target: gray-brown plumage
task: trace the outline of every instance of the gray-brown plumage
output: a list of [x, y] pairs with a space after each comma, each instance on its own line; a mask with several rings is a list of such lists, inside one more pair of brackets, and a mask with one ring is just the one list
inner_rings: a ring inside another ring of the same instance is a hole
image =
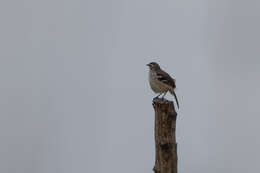
[[174, 96], [178, 107], [179, 109], [179, 105], [177, 97], [174, 90], [176, 88], [175, 79], [174, 79], [167, 73], [160, 68], [159, 64], [155, 62], [152, 62], [146, 65], [149, 66], [149, 81], [151, 88], [155, 93], [159, 93], [159, 95], [155, 98], [157, 98], [162, 94], [163, 94], [162, 98], [164, 98], [164, 97], [168, 91]]

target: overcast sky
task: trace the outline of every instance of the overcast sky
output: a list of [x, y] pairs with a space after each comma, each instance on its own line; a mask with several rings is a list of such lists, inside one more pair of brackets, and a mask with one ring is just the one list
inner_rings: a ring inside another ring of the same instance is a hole
[[[260, 68], [260, 1], [224, 0], [175, 0], [171, 1], [139, 0], [29, 0], [1, 0], [0, 5], [0, 116], [0, 173], [134, 173], [145, 173], [152, 172], [155, 157], [154, 140], [154, 112], [152, 106], [152, 99], [155, 95], [149, 87], [147, 63], [154, 61], [158, 62], [164, 70], [170, 73], [176, 80], [180, 107], [178, 111], [177, 130], [179, 173], [230, 173], [259, 172], [260, 140], [259, 128]], [[168, 94], [167, 99], [174, 100], [172, 96]]]

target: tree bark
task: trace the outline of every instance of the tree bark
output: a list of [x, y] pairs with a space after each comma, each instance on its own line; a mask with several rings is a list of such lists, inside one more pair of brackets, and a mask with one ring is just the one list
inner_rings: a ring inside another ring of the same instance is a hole
[[155, 146], [156, 150], [155, 161], [155, 165], [153, 169], [155, 173], [177, 173], [177, 159], [178, 161], [177, 152], [177, 147], [175, 131], [176, 131], [176, 122], [177, 114], [175, 110], [173, 102], [163, 99], [162, 99], [157, 98], [153, 99], [153, 105], [155, 112]]

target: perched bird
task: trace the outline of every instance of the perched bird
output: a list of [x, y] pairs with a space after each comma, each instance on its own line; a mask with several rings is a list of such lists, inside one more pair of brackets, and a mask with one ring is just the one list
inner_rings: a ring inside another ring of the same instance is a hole
[[162, 94], [163, 94], [162, 98], [164, 98], [164, 97], [168, 91], [174, 96], [178, 107], [179, 109], [179, 105], [177, 97], [174, 90], [176, 88], [175, 79], [174, 79], [167, 73], [160, 68], [159, 64], [155, 62], [152, 62], [146, 65], [149, 66], [149, 81], [151, 89], [156, 93], [159, 93], [159, 95], [155, 97], [157, 98]]

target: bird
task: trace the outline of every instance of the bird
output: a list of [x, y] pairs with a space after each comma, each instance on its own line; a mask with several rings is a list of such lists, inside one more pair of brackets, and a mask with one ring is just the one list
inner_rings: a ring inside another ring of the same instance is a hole
[[169, 74], [161, 69], [158, 63], [154, 62], [152, 62], [146, 65], [149, 67], [149, 83], [151, 88], [155, 93], [159, 93], [159, 95], [154, 98], [159, 98], [159, 96], [163, 94], [162, 99], [164, 99], [164, 97], [168, 91], [175, 97], [176, 103], [179, 110], [179, 103], [176, 95], [174, 90], [176, 87], [176, 80], [172, 78]]

